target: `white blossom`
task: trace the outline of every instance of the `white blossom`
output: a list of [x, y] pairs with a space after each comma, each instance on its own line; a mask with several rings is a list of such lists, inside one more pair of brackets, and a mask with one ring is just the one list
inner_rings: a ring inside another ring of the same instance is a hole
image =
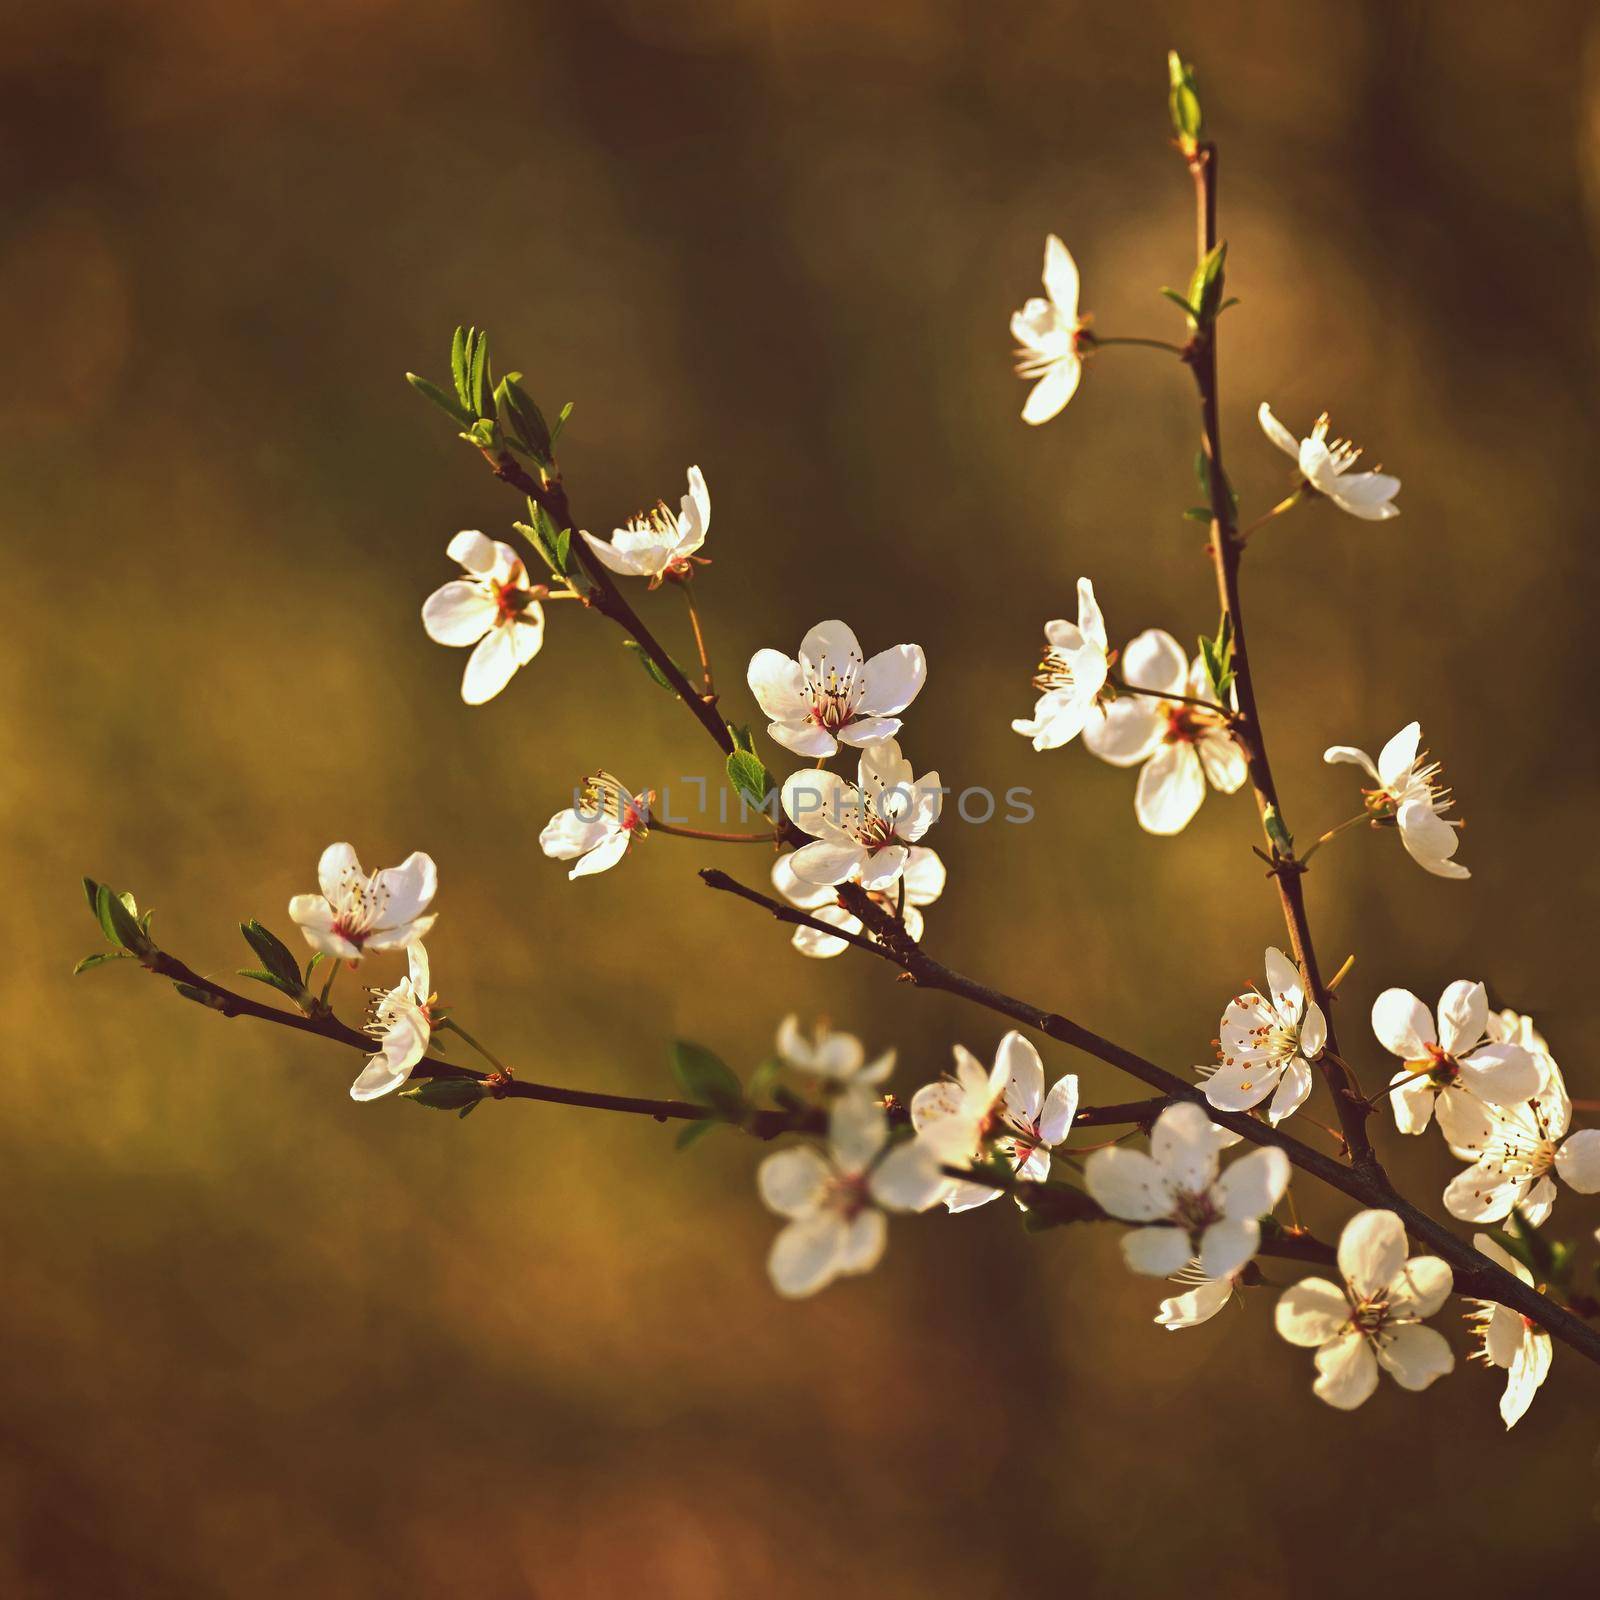
[[768, 1267], [774, 1286], [786, 1297], [804, 1297], [820, 1290], [839, 1276], [869, 1272], [882, 1257], [887, 1235], [885, 1211], [923, 1211], [936, 1202], [944, 1186], [937, 1150], [914, 1138], [888, 1147], [888, 1123], [882, 1108], [863, 1096], [848, 1094], [837, 1100], [830, 1115], [827, 1146], [796, 1145], [767, 1156], [758, 1170], [758, 1189], [767, 1207], [789, 1220], [770, 1248]]
[[[1480, 1344], [1471, 1357], [1507, 1371], [1507, 1383], [1498, 1409], [1508, 1431], [1526, 1413], [1537, 1391], [1549, 1374], [1553, 1351], [1551, 1336], [1532, 1319], [1497, 1302], [1474, 1299], [1467, 1319]], [[1484, 1234], [1476, 1234], [1473, 1241], [1478, 1251], [1531, 1287], [1534, 1279], [1528, 1269]]]
[[[1078, 1106], [1079, 1086], [1076, 1075], [1063, 1075], [1046, 1094], [1043, 1064], [1034, 1045], [1014, 1029], [1000, 1040], [991, 1069], [986, 1069], [963, 1045], [954, 1046], [954, 1073], [917, 1090], [909, 1106], [913, 1127], [942, 1151], [946, 1165], [966, 1165], [991, 1152], [1002, 1156], [1022, 1179], [1041, 1182], [1049, 1175], [1052, 1149], [1066, 1139]], [[967, 1210], [993, 1200], [1001, 1191], [990, 1185], [953, 1178], [944, 1197], [950, 1212]]]
[[861, 1040], [853, 1034], [833, 1031], [824, 1019], [815, 1022], [810, 1036], [802, 1029], [798, 1017], [792, 1013], [783, 1019], [777, 1032], [776, 1045], [781, 1062], [792, 1069], [841, 1087], [876, 1086], [892, 1073], [896, 1053], [891, 1049], [868, 1063]]
[[1376, 821], [1392, 821], [1397, 828], [1404, 848], [1426, 871], [1441, 877], [1464, 879], [1470, 876], [1469, 870], [1451, 859], [1459, 846], [1460, 821], [1447, 821], [1442, 814], [1453, 808], [1452, 792], [1439, 781], [1441, 765], [1419, 752], [1421, 725], [1413, 720], [1387, 742], [1375, 763], [1365, 752], [1351, 746], [1332, 746], [1323, 757], [1328, 764], [1349, 763], [1363, 767], [1377, 786], [1363, 792], [1366, 807]]
[[379, 1046], [350, 1088], [351, 1097], [358, 1101], [370, 1101], [399, 1088], [408, 1079], [414, 1067], [428, 1052], [433, 1020], [430, 1008], [438, 1001], [431, 988], [429, 956], [420, 940], [407, 947], [408, 974], [389, 990], [373, 990], [374, 998], [364, 1030], [378, 1041]]
[[1536, 1227], [1547, 1219], [1558, 1191], [1552, 1173], [1581, 1194], [1600, 1192], [1600, 1129], [1584, 1129], [1568, 1134], [1573, 1109], [1559, 1070], [1548, 1076], [1538, 1092], [1527, 1101], [1497, 1106], [1465, 1094], [1439, 1100], [1438, 1123], [1453, 1154], [1471, 1163], [1444, 1189], [1444, 1204], [1451, 1215], [1468, 1222], [1487, 1223], [1503, 1220], [1515, 1209]]
[[1238, 1112], [1249, 1110], [1271, 1096], [1267, 1114], [1274, 1127], [1299, 1107], [1312, 1090], [1311, 1062], [1320, 1057], [1327, 1039], [1326, 1019], [1317, 1003], [1309, 999], [1299, 970], [1279, 949], [1268, 947], [1265, 954], [1266, 992], [1251, 990], [1231, 1001], [1220, 1022], [1220, 1065], [1211, 1070], [1203, 1087], [1207, 1101], [1218, 1110]]
[[[781, 855], [774, 862], [772, 872], [773, 885], [795, 907], [839, 930], [838, 936], [805, 925], [796, 929], [792, 941], [796, 950], [809, 957], [823, 959], [835, 956], [849, 948], [846, 936], [863, 936], [864, 925], [838, 901], [837, 886], [807, 884], [795, 874], [792, 855]], [[920, 941], [925, 927], [921, 908], [936, 902], [945, 888], [946, 872], [940, 857], [929, 847], [918, 845], [910, 847], [900, 880], [887, 890], [869, 891], [871, 900], [891, 914], [899, 907], [906, 932], [913, 941]], [[905, 893], [902, 906], [899, 892], [903, 885]]]
[[1379, 995], [1372, 1009], [1372, 1026], [1379, 1041], [1404, 1064], [1391, 1080], [1390, 1103], [1400, 1132], [1420, 1135], [1430, 1123], [1436, 1099], [1443, 1105], [1471, 1099], [1495, 1105], [1509, 1105], [1532, 1098], [1540, 1089], [1544, 1077], [1536, 1058], [1518, 1044], [1496, 1042], [1489, 1036], [1487, 995], [1483, 985], [1460, 979], [1447, 987], [1440, 999], [1436, 1024], [1423, 1003], [1407, 990], [1392, 987]]
[[544, 613], [523, 563], [512, 547], [472, 529], [457, 533], [447, 547], [447, 555], [461, 566], [468, 576], [448, 582], [429, 596], [421, 611], [427, 636], [442, 645], [474, 648], [464, 671], [461, 694], [466, 704], [477, 705], [489, 701], [503, 689], [517, 670], [537, 656], [544, 640]]
[[584, 531], [581, 535], [604, 566], [621, 575], [649, 578], [651, 588], [657, 588], [665, 578], [680, 580], [689, 576], [694, 564], [705, 564], [706, 558], [698, 556], [709, 529], [710, 508], [708, 487], [698, 465], [688, 468], [688, 491], [681, 499], [679, 512], [674, 516], [664, 501], [630, 519], [625, 526], [615, 529], [609, 543]]
[[747, 675], [750, 691], [769, 720], [768, 733], [777, 742], [802, 757], [821, 758], [835, 754], [841, 743], [859, 747], [894, 736], [901, 728], [900, 714], [916, 698], [926, 679], [926, 662], [921, 646], [901, 643], [864, 660], [857, 636], [842, 620], [819, 622], [802, 641], [797, 659], [767, 647], [752, 656]]
[[1205, 797], [1207, 782], [1223, 793], [1234, 793], [1248, 777], [1245, 758], [1221, 712], [1163, 697], [1181, 694], [1204, 699], [1211, 693], [1203, 660], [1197, 657], [1192, 665], [1176, 639], [1162, 630], [1146, 630], [1129, 643], [1121, 664], [1126, 683], [1154, 694], [1123, 694], [1108, 705], [1091, 707], [1084, 730], [1084, 742], [1093, 753], [1115, 766], [1141, 765], [1135, 796], [1136, 818], [1146, 831], [1159, 835], [1176, 835], [1189, 823]]
[[1253, 1257], [1260, 1244], [1260, 1221], [1280, 1201], [1290, 1179], [1290, 1161], [1281, 1149], [1263, 1146], [1236, 1160], [1219, 1176], [1219, 1144], [1213, 1124], [1200, 1106], [1184, 1100], [1163, 1110], [1152, 1131], [1149, 1154], [1115, 1145], [1092, 1153], [1085, 1164], [1084, 1179], [1090, 1196], [1110, 1215], [1142, 1225], [1121, 1237], [1124, 1259], [1133, 1272], [1167, 1277], [1196, 1257], [1205, 1276], [1216, 1279], [1238, 1271]]
[[1269, 440], [1296, 460], [1302, 477], [1312, 490], [1325, 497], [1342, 510], [1363, 520], [1385, 520], [1399, 515], [1399, 508], [1391, 503], [1401, 487], [1400, 479], [1380, 472], [1350, 472], [1362, 452], [1345, 439], [1328, 442], [1329, 418], [1325, 412], [1319, 417], [1309, 437], [1298, 439], [1276, 419], [1266, 402], [1261, 403], [1258, 413], [1260, 423]]
[[1103, 616], [1088, 577], [1078, 579], [1078, 622], [1056, 619], [1045, 624], [1046, 647], [1032, 685], [1040, 691], [1031, 719], [1013, 719], [1012, 730], [1031, 739], [1035, 750], [1057, 749], [1081, 733], [1105, 686], [1109, 669], [1108, 641]]
[[919, 841], [940, 814], [943, 799], [937, 772], [916, 778], [894, 739], [882, 739], [865, 746], [858, 761], [858, 785], [826, 770], [806, 769], [791, 775], [781, 787], [782, 804], [791, 821], [814, 840], [794, 853], [791, 864], [798, 880], [819, 887], [854, 881], [870, 892], [887, 890], [900, 879], [909, 860], [909, 847]]
[[1430, 1256], [1406, 1258], [1407, 1242], [1400, 1217], [1386, 1209], [1358, 1212], [1344, 1227], [1336, 1252], [1343, 1285], [1318, 1277], [1305, 1278], [1279, 1297], [1275, 1319], [1278, 1333], [1293, 1345], [1316, 1348], [1314, 1394], [1332, 1406], [1347, 1410], [1360, 1406], [1376, 1389], [1380, 1366], [1405, 1390], [1422, 1390], [1454, 1368], [1454, 1356], [1442, 1335], [1421, 1323], [1440, 1309], [1451, 1290], [1454, 1277], [1446, 1261]]
[[568, 874], [569, 880], [606, 871], [621, 860], [634, 840], [648, 834], [650, 794], [634, 795], [617, 779], [602, 770], [586, 780], [577, 806], [556, 813], [540, 832], [539, 842], [545, 856], [577, 862]]
[[1216, 1277], [1207, 1276], [1198, 1259], [1192, 1259], [1186, 1266], [1171, 1275], [1172, 1281], [1189, 1285], [1182, 1293], [1163, 1300], [1153, 1320], [1170, 1331], [1180, 1331], [1200, 1325], [1212, 1319], [1232, 1300], [1236, 1292], [1237, 1274], [1231, 1273]]
[[298, 894], [289, 902], [289, 914], [313, 949], [355, 964], [365, 952], [404, 948], [423, 938], [436, 920], [434, 915], [424, 915], [437, 890], [437, 871], [431, 856], [415, 851], [398, 866], [366, 875], [350, 843], [328, 845], [318, 863], [319, 894]]
[[1032, 297], [1011, 317], [1010, 330], [1016, 342], [1016, 371], [1019, 376], [1035, 381], [1021, 414], [1024, 421], [1034, 426], [1049, 421], [1065, 407], [1077, 390], [1082, 370], [1081, 346], [1090, 341], [1085, 333], [1086, 320], [1079, 315], [1080, 280], [1075, 262], [1061, 239], [1053, 234], [1047, 237], [1042, 278], [1047, 298]]

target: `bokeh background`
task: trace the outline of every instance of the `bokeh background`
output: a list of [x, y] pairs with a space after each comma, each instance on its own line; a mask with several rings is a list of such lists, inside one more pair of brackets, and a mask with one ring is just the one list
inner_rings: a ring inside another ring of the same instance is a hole
[[[577, 402], [562, 458], [579, 515], [602, 531], [703, 466], [715, 504], [703, 606], [732, 713], [749, 653], [841, 613], [871, 648], [915, 638], [932, 662], [906, 747], [953, 782], [1036, 789], [1031, 827], [940, 827], [952, 886], [928, 919], [935, 952], [1180, 1066], [1206, 1057], [1220, 1007], [1281, 932], [1246, 799], [1211, 799], [1178, 841], [1136, 831], [1129, 774], [1015, 738], [1042, 625], [1092, 572], [1119, 642], [1151, 624], [1191, 637], [1215, 621], [1209, 576], [1191, 523], [1194, 412], [1186, 377], [1149, 351], [1107, 351], [1057, 424], [1024, 429], [1005, 320], [1035, 285], [1046, 230], [1072, 243], [1100, 332], [1176, 334], [1158, 286], [1185, 281], [1192, 245], [1189, 180], [1165, 141], [1164, 50], [1194, 57], [1221, 155], [1231, 293], [1222, 364], [1230, 464], [1248, 510], [1283, 493], [1287, 466], [1254, 428], [1260, 398], [1300, 426], [1322, 409], [1405, 480], [1402, 520], [1378, 529], [1314, 509], [1264, 534], [1246, 578], [1265, 712], [1292, 823], [1305, 838], [1352, 811], [1353, 775], [1319, 763], [1335, 739], [1372, 747], [1415, 716], [1458, 787], [1471, 884], [1427, 879], [1388, 837], [1346, 837], [1320, 857], [1309, 891], [1326, 961], [1357, 955], [1340, 1016], [1364, 1077], [1382, 1066], [1363, 1019], [1377, 989], [1479, 977], [1544, 1025], [1578, 1095], [1593, 1095], [1595, 370], [1600, 22], [1589, 5], [958, 3], [280, 0], [23, 0], [0, 20], [0, 331], [6, 536], [5, 997], [0, 1589], [11, 1595], [1006, 1595], [1044, 1588], [1327, 1597], [1469, 1569], [1485, 1587], [1559, 1583], [1596, 1537], [1595, 1377], [1564, 1354], [1526, 1422], [1507, 1439], [1481, 1368], [1339, 1417], [1312, 1400], [1310, 1361], [1272, 1335], [1269, 1295], [1183, 1336], [1151, 1323], [1160, 1286], [1124, 1275], [1111, 1229], [1027, 1239], [1008, 1209], [897, 1224], [881, 1271], [794, 1306], [769, 1292], [754, 1147], [720, 1134], [680, 1157], [653, 1123], [514, 1104], [459, 1122], [398, 1103], [352, 1105], [346, 1054], [188, 1007], [129, 968], [67, 978], [96, 940], [76, 883], [83, 871], [135, 889], [171, 949], [218, 975], [244, 963], [240, 916], [278, 926], [329, 839], [351, 838], [373, 867], [426, 847], [442, 870], [434, 972], [465, 1021], [533, 1078], [668, 1094], [665, 1040], [684, 1034], [749, 1067], [786, 1010], [821, 1013], [900, 1053], [902, 1089], [937, 1073], [956, 1039], [987, 1055], [999, 1025], [855, 960], [804, 962], [774, 925], [696, 885], [710, 848], [657, 838], [604, 879], [570, 885], [535, 836], [583, 771], [603, 763], [641, 787], [707, 771], [708, 744], [596, 620], [554, 611], [543, 657], [485, 710], [459, 704], [460, 655], [429, 644], [416, 618], [458, 527], [503, 531], [520, 508], [400, 376], [443, 372], [450, 327], [476, 321], [550, 409]], [[1425, 1196], [1452, 1163], [1383, 1136]], [[1097, 1099], [1130, 1092], [1105, 1068], [1046, 1048]], [[1332, 1230], [1348, 1209], [1308, 1190], [1304, 1211]], [[688, 653], [675, 594], [649, 611]]]

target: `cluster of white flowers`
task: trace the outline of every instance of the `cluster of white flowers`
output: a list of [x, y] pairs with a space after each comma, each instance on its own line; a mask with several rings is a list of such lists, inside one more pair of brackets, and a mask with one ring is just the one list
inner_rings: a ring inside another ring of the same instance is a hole
[[[531, 583], [524, 561], [510, 545], [466, 529], [450, 540], [446, 553], [466, 575], [446, 583], [428, 597], [421, 611], [427, 637], [446, 646], [473, 647], [462, 680], [461, 698], [469, 705], [483, 705], [503, 691], [518, 669], [532, 661], [544, 643], [545, 616], [541, 601], [550, 598], [549, 586]], [[688, 469], [688, 490], [675, 517], [663, 503], [616, 529], [609, 543], [582, 531], [581, 536], [598, 560], [616, 573], [647, 578], [652, 589], [666, 579], [683, 580], [705, 559], [697, 554], [706, 537], [710, 515], [709, 491], [698, 466]]]
[[427, 912], [437, 890], [437, 871], [432, 857], [417, 851], [399, 865], [367, 875], [350, 843], [328, 845], [318, 862], [319, 893], [294, 895], [287, 910], [317, 954], [356, 965], [369, 953], [405, 950], [408, 957], [408, 974], [389, 990], [375, 990], [366, 1030], [379, 1044], [350, 1089], [351, 1097], [359, 1101], [372, 1100], [399, 1088], [428, 1050], [438, 1002], [432, 990], [429, 959], [422, 941], [437, 918]]
[[[778, 1031], [778, 1066], [811, 1081], [812, 1135], [761, 1162], [759, 1195], [786, 1222], [770, 1249], [769, 1272], [780, 1293], [800, 1297], [873, 1267], [885, 1252], [888, 1213], [973, 1210], [1009, 1190], [1025, 1205], [1047, 1181], [1079, 1111], [1078, 1078], [1064, 1074], [1049, 1087], [1039, 1051], [1016, 1030], [1002, 1037], [989, 1067], [956, 1044], [952, 1071], [898, 1103], [886, 1090], [894, 1052], [869, 1060], [859, 1038], [788, 1017]], [[920, 941], [924, 910], [945, 891], [945, 865], [923, 839], [940, 816], [944, 791], [937, 771], [919, 777], [897, 740], [928, 675], [923, 649], [900, 643], [867, 657], [851, 627], [834, 618], [809, 629], [794, 656], [766, 647], [751, 657], [745, 679], [774, 743], [809, 763], [778, 784], [774, 833], [808, 841], [776, 857], [771, 882], [808, 920], [792, 937], [802, 955], [829, 958], [872, 932], [861, 895]], [[1328, 1018], [1295, 958], [1267, 947], [1264, 980], [1229, 1000], [1220, 1019], [1215, 1064], [1199, 1068], [1199, 1098], [1169, 1104], [1150, 1127], [1148, 1152], [1116, 1142], [1083, 1153], [1082, 1184], [1103, 1215], [1132, 1225], [1120, 1242], [1129, 1269], [1185, 1285], [1155, 1316], [1169, 1330], [1197, 1327], [1263, 1277], [1254, 1262], [1292, 1175], [1288, 1155], [1271, 1141], [1222, 1166], [1245, 1115], [1273, 1129], [1305, 1104], [1329, 1042]], [[1398, 1131], [1421, 1135], [1434, 1120], [1463, 1169], [1444, 1191], [1445, 1208], [1465, 1223], [1539, 1225], [1549, 1214], [1560, 1178], [1579, 1192], [1600, 1192], [1600, 1130], [1570, 1131], [1572, 1104], [1550, 1049], [1526, 1016], [1490, 1012], [1483, 984], [1460, 981], [1447, 987], [1435, 1014], [1405, 989], [1385, 990], [1371, 1011], [1375, 1036], [1401, 1062], [1388, 1091]], [[1114, 651], [1092, 581], [1079, 578], [1076, 619], [1047, 622], [1032, 714], [1011, 724], [1041, 752], [1081, 739], [1105, 763], [1138, 769], [1133, 808], [1143, 830], [1167, 837], [1184, 831], [1211, 789], [1232, 795], [1250, 776], [1226, 630], [1193, 659], [1169, 632], [1148, 628]], [[1425, 1325], [1454, 1287], [1450, 1266], [1433, 1256], [1411, 1257], [1399, 1215], [1367, 1209], [1345, 1224], [1336, 1252], [1340, 1281], [1306, 1277], [1278, 1299], [1275, 1325], [1288, 1342], [1315, 1349], [1315, 1394], [1342, 1410], [1363, 1404], [1386, 1370], [1403, 1389], [1422, 1390], [1455, 1365], [1445, 1338]], [[318, 951], [355, 963], [366, 951], [407, 949], [408, 975], [376, 998], [368, 1027], [379, 1046], [350, 1092], [363, 1100], [393, 1091], [426, 1053], [437, 1013], [423, 944], [436, 875], [424, 855], [368, 879], [348, 845], [333, 845], [321, 860], [321, 895], [296, 897], [290, 911]], [[447, 547], [465, 574], [429, 596], [422, 619], [433, 640], [471, 649], [461, 693], [473, 705], [491, 699], [542, 646], [547, 586], [533, 584], [512, 547], [463, 531]], [[1407, 853], [1432, 875], [1465, 880], [1451, 795], [1412, 721], [1372, 757], [1350, 745], [1329, 746], [1324, 761], [1359, 765], [1372, 781], [1350, 826], [1393, 827]], [[1079, 271], [1054, 234], [1045, 248], [1044, 291], [1011, 317], [1028, 424], [1048, 422], [1073, 398], [1096, 340], [1079, 308]], [[694, 466], [677, 514], [662, 503], [602, 539], [580, 533], [593, 559], [620, 577], [686, 584], [703, 557], [711, 510], [704, 475]], [[541, 849], [582, 878], [614, 867], [650, 829], [654, 791], [636, 792], [602, 770], [540, 832]], [[1397, 477], [1355, 469], [1361, 451], [1330, 434], [1326, 414], [1300, 439], [1260, 405], [1263, 433], [1297, 463], [1294, 489], [1269, 517], [1311, 497], [1367, 522], [1396, 518]], [[1509, 1373], [1501, 1411], [1508, 1427], [1522, 1416], [1550, 1366], [1550, 1336], [1498, 1303], [1475, 1301], [1470, 1319], [1481, 1359]], [[1482, 1253], [1531, 1284], [1529, 1268], [1481, 1233]], [[849, 748], [854, 772], [829, 769]]]
[[1003, 1188], [956, 1174], [987, 1160], [999, 1161], [1021, 1181], [1043, 1181], [1049, 1174], [1052, 1149], [1066, 1138], [1077, 1108], [1079, 1080], [1068, 1074], [1046, 1091], [1043, 1064], [1034, 1046], [1014, 1030], [1001, 1040], [989, 1070], [957, 1044], [953, 1074], [920, 1088], [910, 1101], [909, 1130], [892, 1143], [888, 1109], [877, 1093], [894, 1066], [893, 1051], [870, 1063], [858, 1038], [819, 1026], [808, 1039], [792, 1015], [779, 1028], [777, 1044], [782, 1064], [824, 1083], [830, 1102], [827, 1137], [777, 1152], [764, 1160], [758, 1172], [758, 1190], [768, 1207], [789, 1220], [774, 1242], [767, 1265], [776, 1289], [791, 1298], [815, 1293], [839, 1276], [868, 1272], [882, 1258], [887, 1232], [885, 1212], [924, 1212], [942, 1203], [953, 1213], [997, 1199]]

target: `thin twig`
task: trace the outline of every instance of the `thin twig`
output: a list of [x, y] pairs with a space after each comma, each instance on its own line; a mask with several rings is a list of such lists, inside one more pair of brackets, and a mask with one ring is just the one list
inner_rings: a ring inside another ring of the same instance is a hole
[[[1201, 400], [1202, 444], [1212, 516], [1210, 546], [1220, 603], [1231, 624], [1233, 679], [1240, 711], [1231, 728], [1245, 758], [1264, 829], [1277, 854], [1268, 818], [1285, 827], [1257, 704], [1240, 593], [1239, 570], [1243, 550], [1222, 458], [1215, 322], [1195, 336], [1187, 359]], [[1328, 1050], [1321, 1063], [1352, 1162], [1358, 1170], [1392, 1193], [1366, 1127], [1372, 1109], [1361, 1100], [1340, 1060], [1329, 995], [1321, 977], [1306, 908], [1301, 872], [1295, 862], [1273, 872], [1294, 956], [1303, 971], [1309, 993], [1327, 1018]], [[1214, 144], [1204, 143], [1187, 160], [1195, 185], [1198, 258], [1202, 260], [1216, 247], [1217, 152]]]

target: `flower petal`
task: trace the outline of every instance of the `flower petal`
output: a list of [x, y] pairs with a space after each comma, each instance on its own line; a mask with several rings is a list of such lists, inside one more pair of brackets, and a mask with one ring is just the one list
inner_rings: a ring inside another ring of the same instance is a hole
[[1351, 1331], [1324, 1345], [1315, 1354], [1313, 1361], [1319, 1374], [1312, 1388], [1317, 1397], [1338, 1409], [1351, 1410], [1360, 1406], [1375, 1390], [1378, 1380], [1378, 1367], [1371, 1346], [1361, 1332]]
[[1158, 836], [1173, 836], [1181, 832], [1196, 813], [1205, 797], [1206, 783], [1201, 761], [1193, 746], [1186, 743], [1172, 743], [1160, 747], [1140, 771], [1135, 794], [1135, 817], [1146, 831]]
[[1338, 1265], [1342, 1274], [1355, 1293], [1362, 1298], [1372, 1298], [1388, 1288], [1404, 1267], [1406, 1258], [1406, 1240], [1402, 1220], [1392, 1211], [1370, 1208], [1359, 1213], [1344, 1225], [1337, 1248]]
[[1302, 1280], [1285, 1291], [1278, 1300], [1275, 1311], [1275, 1324], [1279, 1335], [1292, 1344], [1304, 1347], [1320, 1346], [1337, 1337], [1349, 1319], [1351, 1308], [1342, 1288], [1326, 1279], [1311, 1277]]
[[1123, 1234], [1120, 1242], [1125, 1263], [1131, 1271], [1150, 1276], [1167, 1277], [1182, 1269], [1192, 1256], [1188, 1231], [1176, 1226], [1153, 1226], [1131, 1230]]
[[1419, 1392], [1454, 1369], [1455, 1359], [1448, 1343], [1437, 1330], [1419, 1325], [1408, 1325], [1395, 1330], [1392, 1335], [1378, 1342], [1377, 1360], [1402, 1388]]
[[442, 645], [463, 647], [474, 644], [493, 626], [499, 610], [492, 595], [483, 583], [462, 579], [449, 581], [432, 593], [424, 603], [421, 613], [425, 631], [429, 638]]
[[1409, 991], [1399, 988], [1391, 988], [1382, 992], [1374, 1003], [1371, 1016], [1374, 1033], [1385, 1048], [1405, 1061], [1427, 1061], [1429, 1054], [1427, 1046], [1437, 1042], [1433, 1018], [1421, 1001]]
[[505, 687], [519, 666], [517, 647], [509, 624], [492, 627], [473, 650], [464, 672], [461, 691], [463, 701], [470, 705], [482, 705], [492, 699]]
[[1143, 1152], [1114, 1147], [1093, 1152], [1085, 1162], [1084, 1181], [1090, 1195], [1107, 1213], [1125, 1220], [1139, 1222], [1153, 1221], [1171, 1214], [1174, 1202], [1171, 1187], [1162, 1171], [1151, 1157]]
[[[1254, 1220], [1268, 1214], [1281, 1199], [1288, 1185], [1291, 1173], [1289, 1160], [1283, 1151], [1275, 1147], [1261, 1147], [1234, 1161], [1216, 1182], [1213, 1193], [1225, 1217], [1231, 1220]], [[1217, 1275], [1208, 1267], [1208, 1274]]]

